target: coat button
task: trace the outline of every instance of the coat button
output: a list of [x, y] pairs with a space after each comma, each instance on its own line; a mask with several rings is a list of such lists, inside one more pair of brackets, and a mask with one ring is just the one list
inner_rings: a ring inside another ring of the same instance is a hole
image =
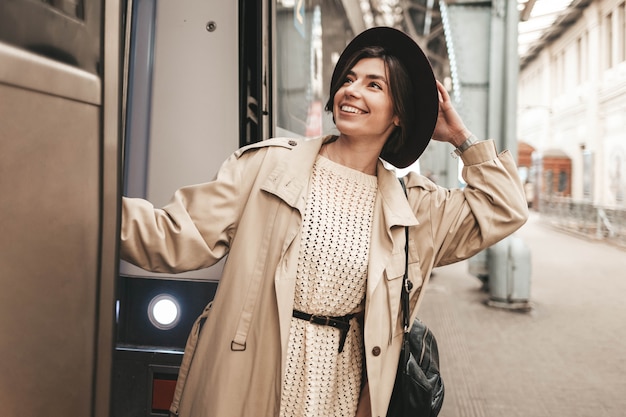
[[381, 352], [381, 348], [377, 346], [375, 346], [372, 350], [372, 354], [375, 356], [379, 356]]
[[290, 146], [296, 146], [297, 144], [298, 143], [294, 140], [289, 140], [288, 143]]

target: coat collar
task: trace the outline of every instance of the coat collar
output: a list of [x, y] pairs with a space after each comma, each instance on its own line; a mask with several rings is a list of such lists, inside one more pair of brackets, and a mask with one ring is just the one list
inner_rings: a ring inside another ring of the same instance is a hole
[[[262, 189], [279, 197], [291, 206], [303, 212], [305, 207], [309, 180], [312, 168], [322, 145], [330, 140], [333, 136], [323, 136], [319, 138], [290, 141], [291, 151], [288, 157], [280, 161], [264, 183]], [[379, 160], [377, 170], [379, 196], [387, 231], [394, 226], [410, 226], [419, 224], [410, 207], [394, 172], [386, 168], [381, 160]]]

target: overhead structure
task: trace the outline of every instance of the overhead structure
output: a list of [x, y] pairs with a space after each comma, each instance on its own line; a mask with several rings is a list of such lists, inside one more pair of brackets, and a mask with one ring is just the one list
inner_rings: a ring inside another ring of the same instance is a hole
[[520, 69], [522, 69], [537, 57], [544, 46], [552, 42], [578, 21], [584, 10], [594, 0], [518, 0], [520, 11], [520, 24], [519, 43]]
[[416, 39], [418, 43], [425, 49], [434, 71], [436, 77], [441, 80], [449, 76], [449, 67], [448, 56], [443, 29], [443, 25], [438, 0], [408, 0], [403, 3], [403, 13], [406, 18], [405, 20], [406, 32]]
[[[343, 0], [344, 7], [358, 8], [364, 17], [358, 21], [366, 27], [382, 25], [393, 26], [409, 33], [425, 51], [431, 62], [436, 78], [442, 81], [451, 92], [457, 109], [470, 129], [479, 137], [496, 139], [499, 149], [508, 149], [516, 153], [515, 122], [518, 60], [517, 49], [517, 26], [520, 16], [517, 2], [502, 0], [485, 1], [477, 0], [452, 1], [434, 0]], [[433, 176], [442, 186], [459, 186], [458, 162], [449, 157], [450, 145], [439, 143], [432, 143], [420, 159], [420, 172]], [[529, 0], [526, 5], [528, 14], [533, 7]]]

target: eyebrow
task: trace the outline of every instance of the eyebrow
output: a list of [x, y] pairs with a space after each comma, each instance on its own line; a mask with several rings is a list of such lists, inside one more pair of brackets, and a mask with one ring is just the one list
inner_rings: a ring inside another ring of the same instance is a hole
[[[379, 80], [385, 83], [386, 84], [388, 84], [386, 77], [376, 74], [367, 74], [363, 77], [365, 78], [373, 80]], [[351, 69], [348, 73], [348, 75], [352, 75], [354, 76], [358, 75], [353, 71]]]

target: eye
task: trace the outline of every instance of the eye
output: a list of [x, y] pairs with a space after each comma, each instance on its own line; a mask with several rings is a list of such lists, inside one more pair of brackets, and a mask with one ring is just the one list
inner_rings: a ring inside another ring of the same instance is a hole
[[344, 79], [344, 84], [349, 84], [353, 83], [354, 80], [352, 78], [348, 77], [346, 77], [345, 81]]
[[380, 84], [377, 82], [373, 82], [369, 85], [373, 88], [381, 90], [383, 89], [381, 84]]

